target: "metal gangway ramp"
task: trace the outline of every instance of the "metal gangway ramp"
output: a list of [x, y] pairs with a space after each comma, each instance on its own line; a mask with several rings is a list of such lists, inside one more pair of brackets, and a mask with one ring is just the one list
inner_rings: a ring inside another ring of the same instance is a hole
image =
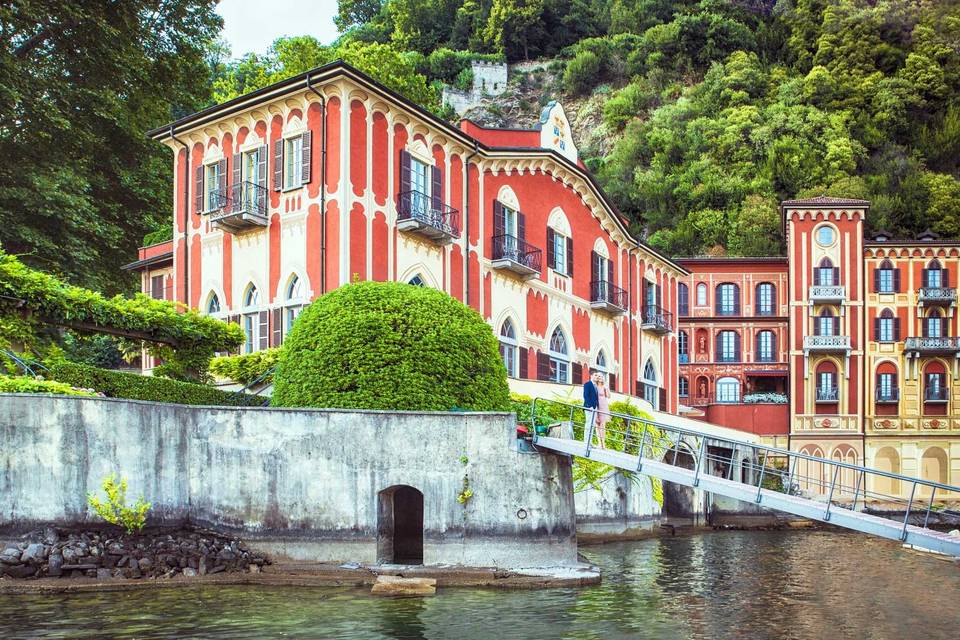
[[693, 428], [674, 426], [639, 416], [612, 412], [601, 443], [597, 427], [580, 406], [560, 401], [535, 398], [532, 403], [533, 443], [535, 448], [594, 460], [625, 471], [643, 474], [809, 519], [903, 542], [918, 548], [960, 557], [960, 537], [930, 528], [933, 523], [960, 522], [960, 510], [947, 508], [949, 501], [960, 502], [960, 487], [956, 487], [765, 445], [727, 438]]

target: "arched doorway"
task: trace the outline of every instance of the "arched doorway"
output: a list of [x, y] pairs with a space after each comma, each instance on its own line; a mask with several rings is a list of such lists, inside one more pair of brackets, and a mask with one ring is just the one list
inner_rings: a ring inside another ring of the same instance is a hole
[[[662, 492], [663, 496], [663, 504], [662, 511], [663, 515], [675, 518], [695, 518], [695, 492], [693, 488], [663, 480]], [[685, 445], [681, 443], [679, 451], [673, 450], [666, 451], [663, 462], [687, 469], [693, 470], [697, 466], [694, 456]]]
[[[898, 452], [891, 447], [883, 447], [877, 453], [875, 459], [874, 466], [877, 470], [895, 474], [900, 474], [900, 461]], [[875, 476], [874, 481], [874, 490], [878, 495], [879, 499], [886, 497], [900, 495], [900, 481], [895, 479], [884, 476]]]
[[[944, 449], [935, 446], [927, 449], [923, 454], [921, 458], [921, 478], [943, 484], [947, 484], [949, 480], [949, 464], [947, 455]], [[931, 493], [931, 488], [924, 485], [918, 487], [919, 494], [925, 497], [929, 497]], [[943, 494], [942, 489], [937, 493]], [[939, 497], [946, 497], [942, 495]]]
[[383, 490], [378, 495], [377, 560], [379, 564], [423, 564], [423, 516], [424, 512], [423, 495], [419, 490], [407, 485], [397, 485]]

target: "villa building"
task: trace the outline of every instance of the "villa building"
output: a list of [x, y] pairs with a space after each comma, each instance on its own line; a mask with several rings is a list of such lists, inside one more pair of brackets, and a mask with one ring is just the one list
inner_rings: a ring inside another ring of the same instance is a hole
[[546, 397], [573, 392], [593, 368], [603, 372], [615, 392], [648, 400], [655, 408], [754, 433], [775, 444], [815, 455], [955, 484], [960, 477], [960, 335], [956, 310], [960, 245], [926, 234], [911, 240], [864, 236], [867, 201], [826, 197], [785, 201], [781, 206], [786, 255], [772, 258], [668, 258], [631, 236], [625, 222], [581, 162], [562, 106], [550, 102], [534, 129], [491, 129], [466, 120], [453, 126], [339, 61], [181, 119], [149, 134], [172, 149], [174, 172], [173, 241], [141, 249], [138, 261], [127, 267], [141, 271], [143, 290], [241, 325], [247, 337], [242, 353], [280, 345], [303, 306], [324, 293], [356, 280], [396, 281], [441, 289], [480, 312], [496, 334], [513, 391]]
[[[246, 353], [280, 345], [303, 306], [329, 290], [357, 280], [398, 281], [440, 289], [477, 310], [495, 331], [514, 391], [548, 396], [570, 391], [595, 369], [604, 372], [613, 391], [646, 398], [655, 408], [677, 413], [676, 282], [687, 273], [681, 266], [632, 237], [624, 221], [581, 162], [561, 105], [547, 104], [537, 127], [527, 130], [485, 128], [465, 120], [456, 128], [339, 61], [179, 120], [150, 134], [173, 151], [174, 177], [173, 241], [141, 250], [141, 259], [129, 267], [141, 270], [145, 292], [161, 276], [172, 285], [170, 298], [244, 327]], [[150, 259], [160, 254], [170, 256], [169, 263]]]

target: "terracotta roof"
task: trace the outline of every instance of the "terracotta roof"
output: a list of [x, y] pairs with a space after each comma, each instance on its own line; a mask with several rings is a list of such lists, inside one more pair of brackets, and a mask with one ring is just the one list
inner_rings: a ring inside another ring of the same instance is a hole
[[835, 206], [869, 206], [870, 202], [866, 200], [830, 197], [830, 196], [821, 195], [811, 198], [788, 200], [781, 202], [782, 206], [807, 206], [812, 207]]

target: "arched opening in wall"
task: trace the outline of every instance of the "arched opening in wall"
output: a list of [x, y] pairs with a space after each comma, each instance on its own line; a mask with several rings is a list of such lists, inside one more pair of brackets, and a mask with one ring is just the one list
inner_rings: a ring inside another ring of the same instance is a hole
[[[826, 493], [827, 471], [827, 465], [821, 461], [804, 458], [797, 458], [795, 464], [795, 468], [793, 482], [798, 485], [802, 492], [817, 494]], [[807, 444], [800, 449], [800, 453], [819, 458], [824, 458], [824, 451], [818, 445]]]
[[424, 508], [423, 495], [419, 490], [407, 485], [396, 485], [378, 492], [377, 545], [377, 560], [379, 564], [423, 564], [423, 524]]
[[[879, 450], [876, 455], [874, 464], [874, 468], [880, 471], [895, 474], [900, 474], [900, 460], [898, 452], [893, 447], [884, 447]], [[893, 478], [877, 475], [873, 475], [873, 490], [876, 495], [869, 497], [882, 500], [886, 496], [899, 496], [901, 490], [900, 485], [900, 481]]]
[[[921, 460], [921, 478], [943, 484], [949, 484], [949, 462], [946, 452], [941, 447], [929, 447], [923, 454]], [[919, 495], [929, 497], [931, 493], [931, 488], [923, 485], [918, 486]], [[947, 497], [940, 490], [941, 497]]]
[[[662, 511], [663, 515], [674, 518], [693, 518], [695, 514], [695, 492], [693, 488], [663, 480], [663, 504]], [[697, 466], [694, 455], [685, 444], [681, 443], [678, 449], [667, 450], [662, 462], [682, 468], [692, 470]]]
[[947, 414], [949, 394], [949, 384], [946, 366], [940, 360], [935, 360], [928, 363], [923, 370], [923, 415], [943, 416]]
[[[856, 487], [857, 472], [852, 469], [841, 467], [837, 473], [836, 478], [837, 482], [834, 493], [835, 496], [849, 495], [852, 496]], [[831, 459], [836, 462], [844, 463], [852, 465], [856, 465], [858, 456], [856, 450], [848, 444], [840, 444], [834, 448], [831, 454]], [[832, 483], [832, 474], [830, 480]]]
[[839, 410], [839, 378], [836, 363], [830, 360], [823, 360], [815, 366], [815, 414], [820, 415], [836, 415]]

